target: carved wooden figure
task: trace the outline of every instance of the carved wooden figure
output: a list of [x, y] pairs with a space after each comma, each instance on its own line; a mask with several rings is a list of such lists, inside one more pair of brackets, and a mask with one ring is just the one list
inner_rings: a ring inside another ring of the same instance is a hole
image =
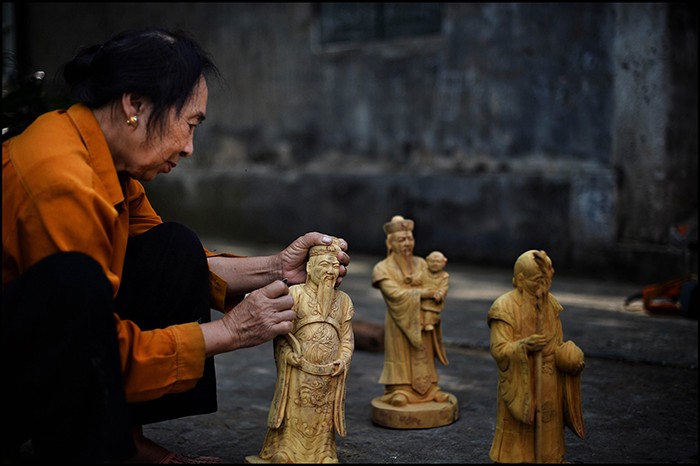
[[550, 291], [554, 269], [551, 260], [545, 251], [531, 250], [524, 253], [516, 260], [512, 282], [515, 288], [496, 299], [489, 310], [487, 322], [490, 328], [490, 351], [498, 367], [497, 412], [495, 432], [489, 456], [495, 463], [564, 463], [564, 427], [568, 426], [580, 439], [585, 437], [580, 394], [580, 374], [584, 367], [584, 353], [571, 341], [564, 342], [560, 314], [564, 309]]
[[303, 284], [291, 286], [290, 291], [294, 298], [294, 309], [297, 315], [293, 331], [288, 335], [277, 337], [274, 342], [275, 360], [277, 368], [277, 380], [268, 418], [268, 429], [259, 455], [246, 457], [246, 463], [338, 463], [335, 435], [346, 436], [345, 413], [346, 379], [354, 348], [354, 340], [351, 322], [354, 312], [352, 301], [346, 293], [334, 288], [339, 272], [338, 254], [340, 249], [335, 240], [332, 245], [312, 247], [307, 267], [307, 281]]
[[372, 419], [377, 424], [398, 429], [429, 428], [447, 425], [458, 419], [458, 404], [455, 396], [442, 390], [438, 384], [438, 375], [435, 364], [435, 358], [446, 366], [448, 362], [442, 341], [442, 331], [440, 316], [448, 284], [448, 275], [443, 269], [447, 259], [439, 252], [435, 252], [431, 258], [431, 269], [426, 260], [413, 254], [415, 242], [413, 235], [414, 222], [401, 216], [395, 216], [383, 226], [386, 234], [387, 257], [374, 266], [372, 274], [372, 286], [380, 290], [387, 306], [385, 321], [385, 351], [384, 364], [379, 383], [384, 385], [384, 394], [372, 400]]
[[445, 300], [449, 286], [449, 273], [444, 270], [448, 260], [441, 251], [433, 251], [426, 257], [427, 269], [423, 277], [423, 286], [434, 291], [431, 297], [421, 298], [422, 316], [422, 323], [424, 330], [429, 331], [434, 330], [434, 326], [440, 323], [440, 315], [445, 305]]

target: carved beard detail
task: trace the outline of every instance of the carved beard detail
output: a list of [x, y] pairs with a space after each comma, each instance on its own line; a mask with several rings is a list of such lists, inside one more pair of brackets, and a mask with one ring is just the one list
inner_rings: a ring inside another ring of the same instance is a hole
[[405, 277], [408, 277], [412, 275], [414, 271], [413, 268], [413, 255], [412, 251], [408, 250], [402, 250], [397, 252], [395, 257], [402, 272]]
[[535, 291], [535, 296], [537, 300], [537, 301], [544, 302], [545, 299], [544, 299], [547, 295], [548, 290], [542, 285], [539, 285]]
[[319, 282], [317, 290], [316, 297], [318, 304], [319, 309], [325, 313], [330, 309], [333, 300], [334, 290], [334, 281], [331, 277], [325, 278], [325, 277]]

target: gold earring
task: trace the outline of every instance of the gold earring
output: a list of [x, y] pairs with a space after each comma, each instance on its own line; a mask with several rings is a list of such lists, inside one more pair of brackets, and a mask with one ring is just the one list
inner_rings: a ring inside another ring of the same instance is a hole
[[137, 115], [133, 115], [127, 120], [127, 124], [130, 126], [134, 126], [138, 123], [138, 119], [139, 120]]

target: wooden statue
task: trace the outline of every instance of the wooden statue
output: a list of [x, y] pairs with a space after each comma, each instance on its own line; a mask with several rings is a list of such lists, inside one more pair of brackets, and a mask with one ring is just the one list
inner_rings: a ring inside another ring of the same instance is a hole
[[385, 351], [384, 364], [379, 383], [385, 386], [383, 395], [372, 400], [372, 419], [377, 424], [394, 428], [405, 429], [438, 427], [450, 424], [458, 419], [458, 404], [455, 396], [439, 388], [435, 359], [447, 366], [448, 362], [443, 345], [440, 317], [447, 289], [449, 275], [442, 269], [446, 263], [446, 258], [438, 252], [432, 253], [430, 269], [426, 260], [413, 254], [415, 242], [413, 235], [414, 221], [395, 216], [383, 226], [386, 234], [387, 257], [375, 265], [372, 272], [372, 286], [380, 290], [387, 307], [385, 322]]
[[337, 258], [340, 248], [335, 240], [331, 246], [317, 246], [312, 248], [307, 266], [307, 279], [305, 283], [289, 287], [295, 303], [293, 310], [298, 314], [293, 331], [274, 340], [275, 361], [277, 368], [277, 381], [268, 419], [268, 429], [259, 455], [246, 457], [246, 463], [338, 463], [335, 434], [346, 436], [345, 411], [346, 379], [354, 348], [354, 340], [351, 322], [354, 312], [352, 301], [347, 294], [334, 288], [339, 272], [339, 262]]
[[497, 413], [495, 433], [490, 451], [490, 459], [497, 463], [564, 463], [564, 427], [568, 426], [580, 439], [585, 437], [580, 394], [580, 374], [584, 367], [584, 353], [571, 341], [564, 342], [560, 314], [564, 309], [550, 291], [554, 269], [546, 251], [530, 250], [522, 254], [516, 261], [512, 280], [514, 289], [496, 298], [488, 313], [488, 324], [490, 328], [490, 351], [498, 366]]
[[449, 286], [449, 273], [443, 270], [447, 263], [447, 258], [439, 251], [433, 251], [426, 257], [427, 269], [424, 275], [424, 287], [435, 290], [432, 296], [427, 298], [421, 298], [422, 316], [422, 324], [425, 331], [433, 331], [435, 325], [439, 324], [440, 320], [440, 314], [444, 308], [445, 304], [445, 300]]

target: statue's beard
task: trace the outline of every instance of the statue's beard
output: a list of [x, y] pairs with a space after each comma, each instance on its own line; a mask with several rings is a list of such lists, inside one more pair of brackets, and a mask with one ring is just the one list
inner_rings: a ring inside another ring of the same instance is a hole
[[539, 284], [535, 290], [533, 295], [535, 300], [535, 306], [537, 311], [540, 312], [544, 310], [546, 306], [549, 292], [549, 288], [543, 284]]
[[538, 301], [543, 302], [544, 302], [544, 300], [547, 295], [547, 289], [543, 286], [538, 286], [535, 291], [535, 296]]
[[333, 300], [334, 292], [334, 281], [332, 277], [327, 277], [329, 278], [324, 278], [319, 282], [316, 295], [318, 305], [321, 310], [329, 310]]
[[396, 260], [405, 276], [409, 276], [413, 274], [413, 251], [410, 249], [400, 249], [395, 255]]
[[534, 294], [537, 300], [544, 302], [547, 300], [549, 293], [551, 285], [551, 281], [546, 280], [538, 282], [537, 287]]

